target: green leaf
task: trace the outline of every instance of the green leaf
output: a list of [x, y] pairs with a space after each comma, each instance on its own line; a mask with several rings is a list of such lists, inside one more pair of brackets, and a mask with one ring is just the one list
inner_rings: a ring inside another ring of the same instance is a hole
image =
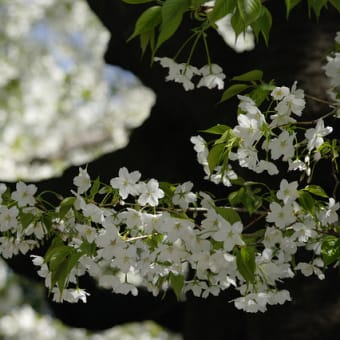
[[224, 91], [224, 92], [220, 101], [220, 103], [225, 101], [235, 96], [250, 87], [250, 85], [244, 84], [234, 84]]
[[301, 0], [285, 0], [286, 8], [286, 17], [288, 18], [291, 11], [291, 10], [301, 2]]
[[302, 190], [299, 190], [299, 197], [298, 199], [299, 203], [303, 209], [304, 208], [307, 211], [312, 212], [314, 209], [315, 205], [315, 201], [311, 195], [306, 191]]
[[179, 300], [181, 295], [182, 289], [184, 285], [184, 276], [182, 275], [177, 275], [172, 272], [171, 271], [169, 276], [170, 280], [170, 283], [178, 300]]
[[208, 163], [210, 172], [213, 173], [214, 170], [216, 166], [220, 163], [222, 154], [223, 154], [225, 147], [225, 145], [223, 144], [217, 144], [213, 146], [209, 152], [208, 157]]
[[264, 40], [267, 46], [268, 46], [269, 42], [269, 35], [272, 25], [272, 16], [270, 12], [266, 7], [262, 6], [262, 12], [260, 16], [256, 21], [251, 24], [251, 26], [253, 30], [257, 41], [259, 40], [259, 34], [261, 33]]
[[141, 4], [150, 2], [154, 2], [154, 0], [121, 0], [124, 2], [130, 4]]
[[262, 11], [262, 5], [261, 0], [237, 0], [237, 5], [239, 12], [240, 16], [242, 19], [245, 26], [247, 26], [251, 24], [257, 20], [260, 16]]
[[255, 249], [254, 247], [244, 246], [246, 247], [241, 247], [241, 249], [237, 251], [236, 258], [236, 260], [237, 268], [240, 273], [247, 282], [254, 283], [255, 279], [256, 262], [255, 261]]
[[137, 36], [151, 31], [157, 26], [161, 23], [161, 7], [159, 6], [152, 6], [143, 12], [139, 17], [136, 22], [134, 31], [132, 35], [128, 38], [128, 42], [129, 41]]
[[336, 8], [339, 13], [340, 11], [340, 1], [338, 0], [332, 0], [328, 1], [332, 4], [332, 6]]
[[59, 216], [62, 220], [68, 212], [72, 207], [76, 199], [76, 197], [67, 197], [60, 203]]
[[162, 22], [158, 39], [157, 44], [157, 48], [158, 48], [175, 33], [181, 23], [184, 12], [188, 10], [190, 6], [190, 0], [166, 0], [163, 4], [161, 12], [162, 16]]
[[28, 213], [20, 212], [19, 216], [21, 225], [22, 225], [23, 229], [27, 228], [34, 220], [35, 219], [35, 215]]
[[84, 253], [72, 247], [65, 245], [60, 237], [56, 236], [53, 240], [49, 248], [44, 257], [44, 261], [48, 266], [49, 270], [51, 273], [51, 283], [52, 289], [57, 283], [61, 294], [65, 286], [68, 277], [70, 273], [74, 266], [76, 266], [80, 258]]
[[239, 190], [232, 192], [228, 195], [228, 199], [229, 203], [233, 206], [236, 206], [240, 204], [243, 200], [244, 194], [245, 194], [245, 190], [242, 186]]
[[331, 264], [337, 261], [340, 257], [340, 239], [334, 236], [325, 236], [323, 239], [321, 249], [321, 253], [323, 261], [326, 266]]
[[48, 232], [52, 227], [52, 217], [47, 213], [48, 214], [43, 214], [41, 218], [41, 221], [45, 226]]
[[275, 87], [276, 86], [268, 86], [268, 84], [262, 84], [258, 86], [255, 89], [249, 93], [250, 98], [253, 100], [258, 107], [266, 100], [271, 92]]
[[320, 186], [316, 185], [307, 185], [303, 190], [307, 191], [313, 194], [314, 195], [325, 198], [328, 198], [328, 196], [324, 190]]
[[227, 0], [229, 1], [223, 0], [216, 0], [214, 7], [214, 8], [208, 15], [208, 20], [213, 23], [224, 17], [229, 13], [232, 13], [236, 6], [236, 1], [238, 0]]
[[245, 187], [241, 187], [240, 189], [229, 194], [228, 199], [230, 203], [232, 206], [243, 205], [247, 210], [249, 214], [250, 215], [251, 215], [255, 212], [262, 206], [263, 202], [261, 196], [255, 194], [252, 189], [247, 186]]
[[212, 134], [221, 135], [226, 131], [230, 129], [230, 127], [226, 125], [220, 124], [218, 124], [208, 129], [202, 131], [202, 132]]
[[242, 32], [245, 33], [247, 28], [241, 17], [238, 9], [236, 9], [233, 14], [230, 22], [232, 27], [236, 35], [235, 42], [237, 38]]
[[263, 76], [263, 72], [260, 70], [255, 69], [253, 70], [252, 70], [237, 76], [235, 76], [230, 80], [242, 81], [246, 81], [246, 82], [250, 81], [254, 81], [261, 80]]
[[140, 34], [140, 45], [142, 50], [142, 54], [143, 56], [145, 52], [148, 45], [150, 44], [151, 51], [154, 51], [155, 49], [155, 31], [153, 30], [146, 32]]
[[98, 193], [100, 186], [100, 178], [99, 175], [93, 183], [91, 187], [90, 194], [90, 199], [94, 199], [95, 195]]
[[328, 0], [308, 0], [308, 4], [309, 14], [312, 9], [316, 16], [318, 18], [319, 18], [321, 10], [321, 9], [327, 5]]
[[216, 212], [220, 215], [231, 224], [241, 221], [241, 219], [239, 215], [234, 209], [225, 207], [216, 207]]

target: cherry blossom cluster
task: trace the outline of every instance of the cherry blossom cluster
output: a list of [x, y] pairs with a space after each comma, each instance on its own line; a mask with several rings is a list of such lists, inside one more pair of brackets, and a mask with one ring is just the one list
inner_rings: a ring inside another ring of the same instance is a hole
[[2, 47], [0, 51], [0, 122], [1, 126], [0, 145], [0, 177], [4, 181], [17, 181], [18, 178], [33, 181], [59, 175], [69, 166], [83, 164], [104, 153], [126, 146], [130, 129], [139, 126], [150, 113], [150, 109], [155, 101], [155, 94], [130, 74], [114, 66], [106, 65], [102, 57], [110, 37], [108, 30], [102, 25], [83, 0], [29, 0], [2, 0], [0, 7], [0, 19], [2, 23], [0, 30], [0, 41]]
[[[221, 146], [224, 156], [214, 169], [210, 168], [208, 159], [210, 150], [206, 141], [200, 136], [191, 137], [191, 140], [197, 153], [198, 162], [202, 164], [207, 177], [216, 183], [221, 183], [230, 187], [237, 176], [229, 161], [236, 161], [240, 167], [246, 168], [257, 173], [267, 172], [270, 176], [279, 174], [279, 170], [275, 162], [279, 160], [287, 163], [289, 171], [297, 170], [306, 172], [307, 176], [311, 175], [313, 164], [319, 160], [322, 156], [326, 157], [328, 143], [324, 143], [324, 137], [332, 133], [333, 128], [325, 125], [323, 117], [311, 121], [299, 122], [295, 119], [302, 115], [305, 103], [303, 90], [296, 88], [296, 81], [290, 89], [286, 86], [276, 87], [270, 92], [271, 104], [263, 113], [250, 96], [237, 95], [240, 101], [239, 106], [240, 113], [237, 117], [238, 123], [232, 128], [228, 126], [220, 126], [222, 137], [215, 141], [212, 147]], [[324, 116], [334, 115], [334, 110]], [[311, 128], [304, 128], [307, 124]], [[304, 130], [302, 138], [300, 133]]]
[[[269, 305], [281, 304], [291, 300], [290, 291], [280, 288], [283, 281], [292, 278], [298, 273], [307, 276], [314, 275], [323, 280], [328, 265], [338, 265], [340, 230], [338, 224], [340, 203], [334, 199], [339, 182], [337, 175], [337, 158], [340, 150], [339, 141], [330, 138], [332, 127], [324, 124], [327, 118], [337, 116], [337, 107], [332, 105], [329, 112], [317, 119], [301, 121], [305, 105], [305, 93], [294, 84], [289, 88], [285, 86], [271, 87], [264, 111], [251, 95], [239, 95], [237, 123], [234, 127], [219, 125], [205, 131], [218, 138], [207, 141], [200, 136], [191, 137], [198, 161], [203, 167], [208, 180], [229, 187], [227, 197], [216, 199], [210, 194], [193, 191], [193, 183], [189, 181], [175, 185], [153, 179], [143, 180], [140, 171], [130, 171], [124, 167], [107, 184], [101, 183], [99, 178], [92, 180], [86, 169], [81, 167], [73, 182], [75, 188], [54, 207], [47, 201], [44, 193], [37, 194], [37, 188], [34, 184], [17, 183], [16, 190], [12, 191], [4, 184], [0, 184], [0, 255], [9, 258], [20, 253], [30, 255], [39, 275], [43, 278], [55, 301], [86, 302], [88, 294], [80, 285], [80, 277], [86, 274], [96, 279], [99, 285], [116, 293], [137, 295], [139, 289], [145, 289], [155, 295], [162, 294], [171, 288], [179, 299], [185, 299], [186, 294], [204, 298], [228, 289], [236, 290], [240, 295], [233, 300], [236, 308], [249, 312], [265, 312]], [[187, 91], [194, 88], [193, 76], [202, 76], [196, 87], [223, 88], [224, 74], [218, 65], [210, 64], [198, 69], [188, 64], [179, 64], [168, 58], [155, 58], [170, 71], [166, 79], [181, 83]], [[329, 160], [335, 182], [335, 191], [331, 194], [313, 183], [314, 172], [319, 159]], [[326, 73], [331, 79], [333, 90], [338, 92], [338, 56], [335, 52], [325, 67]], [[270, 187], [266, 182], [243, 180], [243, 173], [265, 174], [275, 179]], [[300, 180], [293, 180], [288, 172], [295, 174], [301, 172]], [[286, 168], [285, 175], [280, 177], [279, 164]], [[305, 253], [302, 261], [298, 255], [300, 251]], [[42, 255], [42, 245], [48, 248]]]
[[192, 79], [195, 76], [202, 76], [196, 86], [197, 88], [202, 87], [206, 87], [210, 89], [216, 88], [220, 90], [224, 88], [224, 83], [225, 75], [222, 69], [219, 65], [215, 64], [208, 64], [199, 69], [197, 67], [190, 65], [186, 63], [176, 63], [173, 59], [166, 57], [160, 58], [155, 56], [154, 60], [160, 63], [161, 66], [168, 69], [169, 72], [165, 79], [167, 81], [173, 81], [182, 84], [186, 91], [192, 90], [196, 87]]
[[[79, 169], [79, 175], [74, 178], [75, 190], [54, 209], [47, 209], [42, 195], [36, 195], [37, 187], [32, 184], [17, 183], [16, 191], [10, 192], [6, 185], [1, 185], [0, 223], [2, 235], [0, 239], [0, 252], [3, 257], [8, 258], [19, 253], [27, 254], [49, 240], [50, 246], [44, 256], [32, 255], [33, 262], [37, 267], [38, 274], [45, 279], [45, 285], [52, 291], [54, 301], [85, 302], [88, 294], [79, 285], [78, 278], [86, 273], [95, 278], [100, 286], [122, 294], [138, 294], [138, 289], [146, 289], [156, 295], [172, 286], [179, 298], [183, 298], [187, 292], [205, 298], [211, 294], [216, 295], [230, 287], [239, 291], [241, 296], [233, 301], [236, 307], [249, 312], [266, 311], [267, 305], [280, 304], [291, 299], [288, 290], [277, 290], [276, 284], [295, 275], [298, 271], [307, 276], [314, 274], [323, 279], [324, 264], [320, 252], [323, 234], [332, 229], [338, 218], [339, 203], [330, 198], [314, 199], [315, 207], [311, 211], [298, 200], [304, 188], [298, 188], [298, 182], [282, 179], [279, 189], [268, 192], [269, 207], [254, 213], [254, 220], [261, 220], [265, 229], [253, 230], [250, 223], [243, 223], [243, 208], [216, 204], [211, 196], [204, 192], [194, 193], [191, 181], [176, 186], [154, 180], [141, 181], [141, 174], [137, 171], [130, 172], [125, 168], [121, 168], [117, 177], [111, 179], [110, 185], [101, 184], [98, 180], [92, 181], [86, 169]], [[310, 252], [310, 262], [295, 262], [295, 255], [300, 247]]]

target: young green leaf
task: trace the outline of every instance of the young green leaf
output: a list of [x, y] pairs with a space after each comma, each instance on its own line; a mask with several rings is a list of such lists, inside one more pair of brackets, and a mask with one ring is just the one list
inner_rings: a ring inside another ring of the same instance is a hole
[[237, 251], [236, 260], [237, 267], [240, 273], [247, 282], [254, 283], [255, 279], [255, 272], [256, 268], [255, 257], [255, 249], [254, 247], [244, 246], [246, 247], [241, 247], [241, 249]]
[[257, 20], [260, 16], [262, 11], [262, 5], [261, 0], [237, 0], [237, 5], [239, 12], [240, 16], [242, 19], [245, 26], [247, 26], [251, 24]]
[[34, 220], [36, 215], [29, 213], [20, 212], [19, 216], [20, 222], [23, 228], [24, 229], [28, 227]]
[[322, 8], [326, 6], [328, 1], [329, 0], [308, 0], [308, 5], [309, 13], [310, 13], [312, 9], [318, 19], [319, 18]]
[[233, 29], [235, 33], [236, 38], [235, 39], [242, 33], [245, 33], [247, 29], [247, 27], [244, 22], [241, 16], [240, 15], [238, 8], [236, 8], [231, 17], [231, 21], [230, 22]]
[[266, 7], [262, 6], [262, 11], [260, 17], [255, 21], [251, 24], [251, 26], [254, 32], [257, 42], [259, 39], [260, 32], [267, 46], [269, 45], [269, 35], [272, 25], [272, 16], [270, 12]]
[[241, 221], [241, 219], [239, 215], [234, 209], [225, 207], [216, 207], [216, 212], [220, 215], [231, 224]]
[[314, 195], [325, 198], [328, 198], [328, 195], [326, 193], [320, 186], [316, 185], [307, 185], [303, 190], [307, 191]]
[[170, 283], [178, 300], [179, 300], [181, 295], [182, 289], [184, 285], [184, 276], [182, 275], [177, 275], [172, 272], [171, 271], [169, 276], [170, 280]]
[[76, 199], [76, 197], [67, 197], [60, 203], [59, 216], [62, 220], [68, 212], [72, 207]]
[[263, 76], [263, 72], [260, 70], [255, 69], [253, 70], [252, 70], [237, 76], [235, 76], [230, 80], [244, 81], [248, 82], [249, 81], [254, 81], [261, 80]]
[[99, 175], [93, 183], [90, 191], [90, 199], [93, 199], [98, 192], [100, 187], [100, 178]]
[[245, 90], [249, 88], [250, 86], [246, 84], [234, 84], [224, 91], [224, 92], [220, 101], [220, 103], [225, 101], [235, 96]]
[[222, 0], [216, 0], [213, 10], [208, 14], [208, 20], [212, 23], [213, 23], [226, 16], [227, 14], [232, 13], [236, 6], [236, 4], [237, 0], [228, 0], [230, 1]]
[[299, 196], [298, 200], [300, 205], [306, 210], [310, 212], [312, 212], [314, 209], [315, 205], [315, 201], [311, 195], [306, 191], [302, 190], [299, 190]]
[[212, 134], [221, 135], [230, 128], [229, 126], [221, 124], [218, 124], [208, 129], [202, 131], [202, 132]]
[[183, 15], [190, 7], [190, 0], [165, 0], [161, 9], [162, 21], [159, 34], [156, 48], [158, 48], [175, 33], [179, 26], [182, 20]]
[[328, 1], [332, 4], [332, 6], [336, 8], [339, 13], [340, 11], [340, 1], [338, 0], [332, 0]]
[[327, 266], [339, 260], [340, 256], [340, 239], [334, 236], [325, 236], [322, 241], [321, 252], [322, 258], [324, 262], [325, 265]]
[[276, 86], [271, 86], [268, 84], [262, 84], [258, 86], [255, 89], [249, 93], [250, 98], [253, 100], [258, 107], [266, 100], [271, 92], [275, 87]]
[[301, 0], [285, 0], [286, 8], [286, 17], [288, 18], [291, 11], [291, 10], [301, 2]]
[[132, 35], [128, 38], [128, 42], [129, 41], [137, 36], [147, 32], [153, 31], [152, 30], [161, 23], [161, 7], [159, 6], [152, 6], [145, 10], [139, 17], [136, 22], [134, 31]]
[[209, 152], [208, 157], [208, 163], [210, 172], [213, 173], [214, 170], [216, 166], [220, 163], [222, 157], [223, 151], [224, 153], [225, 145], [223, 144], [216, 144], [218, 145], [214, 145]]

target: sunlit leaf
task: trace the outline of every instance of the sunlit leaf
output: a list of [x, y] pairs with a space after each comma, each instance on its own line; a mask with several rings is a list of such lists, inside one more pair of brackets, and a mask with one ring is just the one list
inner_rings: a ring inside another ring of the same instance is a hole
[[161, 7], [159, 6], [152, 6], [145, 10], [139, 17], [136, 22], [134, 31], [132, 35], [130, 36], [128, 40], [130, 40], [141, 34], [152, 31], [153, 29], [161, 23]]
[[173, 290], [177, 298], [177, 300], [179, 300], [181, 295], [182, 289], [184, 285], [184, 276], [182, 275], [177, 275], [172, 272], [171, 271], [169, 276], [170, 280], [170, 283]]
[[292, 9], [296, 6], [302, 1], [300, 0], [285, 0], [286, 8], [286, 13], [287, 19]]
[[245, 26], [247, 26], [254, 22], [260, 17], [262, 10], [262, 5], [261, 0], [237, 0], [237, 4], [239, 12]]
[[214, 9], [209, 13], [208, 18], [210, 22], [215, 22], [220, 19], [224, 17], [228, 14], [232, 12], [236, 6], [236, 4], [237, 0], [227, 0], [229, 1], [223, 0], [216, 0], [214, 7]]
[[162, 22], [156, 48], [158, 48], [175, 33], [179, 26], [182, 20], [183, 14], [189, 9], [190, 5], [190, 0], [166, 0], [163, 4], [161, 12], [162, 16]]
[[241, 249], [237, 252], [236, 259], [237, 269], [238, 269], [240, 273], [247, 282], [252, 283], [255, 281], [255, 272], [256, 268], [255, 257], [255, 249], [254, 247], [244, 246], [246, 247], [241, 247]]
[[223, 102], [233, 97], [242, 92], [250, 87], [249, 85], [245, 84], [235, 84], [231, 86], [226, 90], [225, 90], [220, 101], [221, 102]]
[[263, 76], [263, 72], [260, 70], [254, 69], [256, 70], [252, 70], [237, 76], [235, 76], [231, 79], [233, 80], [242, 81], [252, 81], [261, 80]]
[[216, 144], [218, 145], [214, 145], [209, 152], [208, 157], [208, 163], [211, 174], [212, 173], [217, 165], [220, 163], [221, 157], [225, 148], [224, 144]]

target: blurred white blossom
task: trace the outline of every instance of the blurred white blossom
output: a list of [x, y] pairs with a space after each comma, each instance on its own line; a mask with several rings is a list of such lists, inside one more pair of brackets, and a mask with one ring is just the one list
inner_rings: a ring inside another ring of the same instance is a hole
[[104, 153], [108, 153], [125, 146], [128, 141], [129, 130], [140, 125], [148, 115], [155, 100], [154, 92], [143, 86], [129, 73], [115, 67], [104, 64], [103, 57], [110, 35], [91, 11], [84, 0], [3, 0], [0, 5], [1, 34], [0, 67], [0, 179], [11, 181], [19, 179], [36, 180], [61, 174], [67, 166], [85, 163]]

